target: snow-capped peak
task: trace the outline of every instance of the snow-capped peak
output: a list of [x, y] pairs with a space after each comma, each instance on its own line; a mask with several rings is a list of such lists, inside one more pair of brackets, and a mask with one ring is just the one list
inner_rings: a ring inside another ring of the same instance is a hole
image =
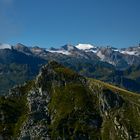
[[11, 49], [11, 45], [7, 44], [0, 44], [0, 49]]
[[89, 44], [80, 44], [76, 45], [76, 49], [77, 48], [81, 50], [86, 50], [90, 49], [95, 48], [93, 45]]

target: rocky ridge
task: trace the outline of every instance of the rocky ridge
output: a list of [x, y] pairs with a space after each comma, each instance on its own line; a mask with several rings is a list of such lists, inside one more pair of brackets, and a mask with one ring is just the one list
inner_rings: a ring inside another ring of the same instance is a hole
[[81, 76], [69, 69], [54, 61], [46, 65], [41, 69], [39, 74], [34, 81], [29, 82], [22, 86], [18, 86], [11, 90], [8, 96], [0, 98], [0, 106], [1, 110], [0, 123], [0, 134], [3, 139], [18, 139], [22, 140], [27, 139], [41, 139], [39, 140], [48, 139], [75, 139], [73, 140], [82, 139], [88, 140], [93, 139], [112, 140], [122, 140], [134, 140], [132, 139], [139, 140], [140, 138], [140, 123], [139, 119], [140, 115], [140, 96], [136, 94], [127, 91], [93, 79], [88, 79]]

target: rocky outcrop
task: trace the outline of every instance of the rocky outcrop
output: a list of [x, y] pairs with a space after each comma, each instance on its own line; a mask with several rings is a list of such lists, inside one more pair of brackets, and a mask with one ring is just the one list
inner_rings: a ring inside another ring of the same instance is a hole
[[114, 108], [118, 108], [122, 107], [124, 101], [123, 101], [122, 97], [117, 94], [118, 93], [114, 93], [110, 90], [106, 89], [101, 92], [103, 93], [99, 95], [99, 99], [101, 111], [102, 113], [106, 113], [105, 112], [110, 110]]
[[50, 122], [50, 120], [47, 107], [49, 100], [50, 100], [47, 92], [43, 92], [43, 93], [39, 90], [38, 89], [34, 89], [29, 92], [27, 98], [29, 106], [29, 114], [28, 119], [23, 125], [21, 128], [21, 133], [19, 138], [20, 140], [29, 139], [49, 139], [48, 132], [48, 125]]

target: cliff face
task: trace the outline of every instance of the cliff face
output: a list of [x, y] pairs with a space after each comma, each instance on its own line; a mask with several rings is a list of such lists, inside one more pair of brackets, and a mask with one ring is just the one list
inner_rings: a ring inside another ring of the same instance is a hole
[[51, 62], [43, 67], [42, 68], [39, 74], [34, 81], [29, 82], [22, 86], [19, 86], [11, 90], [8, 96], [0, 98], [0, 137], [4, 139], [20, 139], [24, 140], [29, 139], [52, 139], [50, 140], [59, 139], [72, 139], [76, 140], [81, 139], [90, 140], [94, 139], [111, 140], [123, 140], [140, 139], [140, 96], [138, 95], [98, 81], [93, 79], [87, 79], [81, 76], [69, 69], [64, 67], [56, 62]]

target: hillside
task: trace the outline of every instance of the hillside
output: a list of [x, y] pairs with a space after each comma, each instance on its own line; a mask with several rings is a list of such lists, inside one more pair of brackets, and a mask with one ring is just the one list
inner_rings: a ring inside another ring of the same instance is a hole
[[58, 139], [71, 139], [76, 140], [80, 139], [87, 140], [93, 139], [98, 140], [100, 139], [105, 140], [135, 140], [140, 140], [140, 95], [119, 88], [102, 82], [94, 79], [88, 79], [65, 67], [58, 63], [53, 61], [47, 65], [43, 66], [35, 80], [29, 82], [24, 84], [16, 87], [9, 92], [9, 95], [0, 97], [0, 137], [4, 139], [19, 139], [23, 140], [28, 139], [49, 139], [53, 140]]

